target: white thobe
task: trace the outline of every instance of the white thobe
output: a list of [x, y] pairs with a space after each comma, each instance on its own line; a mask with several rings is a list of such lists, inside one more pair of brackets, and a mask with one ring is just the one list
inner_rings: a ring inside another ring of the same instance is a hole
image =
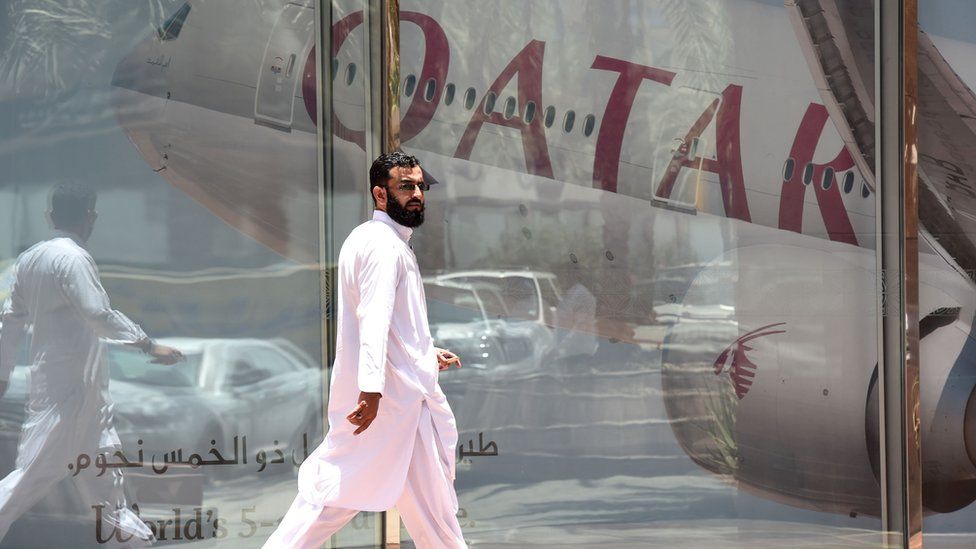
[[[121, 445], [112, 421], [112, 403], [108, 395], [108, 373], [101, 338], [132, 344], [147, 337], [140, 327], [110, 306], [108, 297], [100, 283], [96, 265], [80, 239], [71, 233], [55, 231], [53, 238], [38, 244], [21, 254], [15, 265], [14, 285], [0, 315], [0, 379], [5, 382], [9, 379], [28, 327], [33, 326], [30, 348], [30, 390], [27, 414], [19, 443], [15, 469], [0, 482], [0, 540], [4, 537], [11, 524], [69, 473], [67, 465], [74, 462], [80, 453], [115, 452]], [[121, 475], [116, 470], [99, 478], [87, 470], [75, 477], [91, 505], [104, 504], [102, 531], [109, 535], [115, 527], [127, 546], [139, 545], [139, 539], [149, 539], [152, 533], [125, 504]]]
[[[306, 507], [305, 515], [312, 517], [318, 513], [307, 508], [336, 508], [348, 510], [383, 511], [397, 504], [411, 507], [401, 510], [409, 532], [417, 539], [425, 534], [410, 522], [439, 523], [441, 534], [420, 547], [465, 547], [456, 519], [457, 501], [453, 486], [457, 432], [453, 413], [438, 382], [438, 360], [428, 325], [425, 297], [420, 271], [409, 243], [412, 230], [393, 221], [385, 212], [376, 210], [373, 219], [354, 229], [343, 245], [338, 258], [338, 303], [336, 356], [332, 372], [328, 412], [330, 429], [324, 441], [304, 462], [299, 473], [299, 498], [266, 548], [292, 540], [284, 530], [300, 526], [298, 507]], [[377, 416], [369, 428], [358, 436], [345, 416], [356, 407], [360, 391], [382, 393]], [[409, 519], [408, 514], [438, 515]], [[415, 487], [426, 493], [415, 495]]]

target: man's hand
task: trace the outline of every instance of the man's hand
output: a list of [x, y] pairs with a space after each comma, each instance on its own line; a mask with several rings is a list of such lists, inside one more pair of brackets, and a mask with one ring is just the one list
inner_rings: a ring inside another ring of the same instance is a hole
[[382, 394], [376, 393], [361, 392], [359, 396], [359, 402], [357, 406], [351, 413], [347, 415], [347, 421], [359, 427], [354, 431], [354, 435], [358, 435], [366, 430], [376, 418], [378, 412], [379, 404]]
[[443, 371], [449, 369], [453, 364], [457, 368], [461, 368], [462, 366], [460, 359], [457, 355], [448, 350], [434, 347], [436, 348], [439, 370]]
[[155, 359], [150, 362], [156, 364], [172, 365], [184, 360], [183, 354], [178, 350], [174, 348], [153, 343], [147, 353]]

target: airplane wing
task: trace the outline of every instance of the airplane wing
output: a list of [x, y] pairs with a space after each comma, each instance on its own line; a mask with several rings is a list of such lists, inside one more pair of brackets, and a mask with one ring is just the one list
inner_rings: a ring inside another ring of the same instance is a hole
[[[918, 86], [919, 222], [935, 241], [927, 242], [971, 280], [976, 280], [976, 134], [976, 96], [955, 72], [927, 35], [920, 30], [918, 48]], [[793, 25], [822, 98], [833, 120], [869, 185], [874, 185], [875, 132], [874, 111], [874, 13], [872, 0], [786, 0]]]

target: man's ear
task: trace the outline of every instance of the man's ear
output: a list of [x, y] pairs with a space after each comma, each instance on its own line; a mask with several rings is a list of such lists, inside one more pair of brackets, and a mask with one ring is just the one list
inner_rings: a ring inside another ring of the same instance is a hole
[[386, 193], [386, 189], [380, 186], [372, 187], [372, 194], [377, 207], [381, 207], [385, 209], [388, 197]]

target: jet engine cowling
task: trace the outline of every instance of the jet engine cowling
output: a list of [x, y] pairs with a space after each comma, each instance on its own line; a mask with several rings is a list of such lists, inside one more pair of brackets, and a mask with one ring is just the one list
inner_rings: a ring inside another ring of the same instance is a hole
[[[803, 508], [836, 513], [880, 515], [877, 355], [877, 284], [873, 252], [835, 247], [827, 241], [800, 244], [763, 244], [732, 249], [704, 265], [689, 281], [682, 313], [667, 335], [662, 366], [664, 398], [674, 434], [686, 453], [699, 465], [760, 496]], [[921, 353], [921, 414], [924, 504], [928, 512], [950, 512], [976, 500], [976, 442], [976, 411], [971, 361], [976, 359], [976, 341], [969, 337], [973, 312], [972, 291], [958, 274], [935, 265], [922, 268], [920, 307], [924, 314]]]

